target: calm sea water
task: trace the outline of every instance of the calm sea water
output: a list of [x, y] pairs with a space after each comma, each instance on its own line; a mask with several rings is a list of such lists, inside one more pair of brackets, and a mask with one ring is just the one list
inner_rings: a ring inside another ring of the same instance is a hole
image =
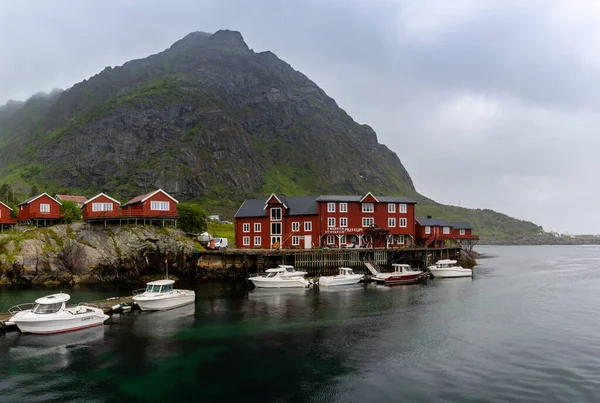
[[[244, 282], [197, 284], [197, 304], [169, 312], [116, 314], [100, 328], [52, 336], [22, 335], [15, 331], [0, 336], [0, 402], [70, 401], [93, 402], [122, 401], [173, 401], [180, 399], [197, 401], [290, 402], [597, 402], [600, 398], [600, 324], [597, 315], [600, 298], [600, 247], [478, 247], [491, 257], [480, 260], [474, 279], [434, 279], [426, 285], [389, 287], [372, 285], [325, 290], [249, 290]], [[0, 289], [0, 311], [49, 293], [47, 289], [19, 290]], [[101, 288], [67, 290], [76, 302], [129, 293], [130, 289]]]

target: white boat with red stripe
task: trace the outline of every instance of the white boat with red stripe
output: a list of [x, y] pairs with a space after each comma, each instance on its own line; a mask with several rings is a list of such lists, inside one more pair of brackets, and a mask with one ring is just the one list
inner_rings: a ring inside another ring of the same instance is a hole
[[71, 307], [67, 307], [66, 303], [70, 298], [69, 294], [59, 293], [36, 299], [34, 303], [18, 305], [8, 309], [13, 316], [8, 321], [15, 323], [19, 330], [24, 333], [45, 334], [50, 334], [66, 332], [102, 325], [109, 316], [104, 314], [102, 309], [85, 304], [81, 304]]

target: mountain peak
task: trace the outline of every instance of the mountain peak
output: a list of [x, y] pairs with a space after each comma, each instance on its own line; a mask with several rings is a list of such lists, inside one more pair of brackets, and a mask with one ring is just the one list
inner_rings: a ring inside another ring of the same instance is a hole
[[248, 51], [249, 49], [242, 36], [240, 32], [236, 31], [228, 30], [219, 30], [212, 35], [209, 40], [214, 44], [243, 51]]

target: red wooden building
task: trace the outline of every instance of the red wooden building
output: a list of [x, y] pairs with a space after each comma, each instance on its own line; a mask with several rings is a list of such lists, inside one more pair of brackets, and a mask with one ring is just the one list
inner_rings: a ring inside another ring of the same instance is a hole
[[52, 224], [56, 221], [61, 220], [61, 214], [60, 209], [61, 203], [45, 193], [32, 197], [17, 205], [19, 208], [17, 221], [34, 221], [38, 226], [41, 220], [43, 224]]
[[14, 211], [9, 206], [1, 202], [0, 203], [0, 230], [4, 230], [4, 227], [11, 226], [15, 224], [16, 224], [16, 218], [12, 217], [11, 214]]
[[478, 236], [472, 234], [472, 226], [467, 222], [449, 222], [443, 219], [427, 216], [427, 218], [416, 218], [416, 231], [417, 245], [425, 247], [444, 247], [449, 241], [453, 241], [468, 240], [479, 240]]
[[177, 218], [178, 216], [177, 207], [178, 201], [161, 189], [159, 189], [149, 193], [135, 197], [123, 205], [121, 209], [121, 217], [144, 218]]
[[244, 202], [235, 215], [236, 223], [236, 244], [238, 248], [301, 248], [324, 247], [338, 248], [353, 247], [400, 247], [414, 245], [414, 208], [416, 201], [403, 197], [377, 196], [368, 193], [362, 196], [321, 196], [289, 197], [273, 194], [266, 199], [251, 199]]
[[82, 215], [84, 221], [95, 220], [102, 220], [120, 218], [120, 202], [102, 193], [97, 195], [86, 201], [82, 205]]

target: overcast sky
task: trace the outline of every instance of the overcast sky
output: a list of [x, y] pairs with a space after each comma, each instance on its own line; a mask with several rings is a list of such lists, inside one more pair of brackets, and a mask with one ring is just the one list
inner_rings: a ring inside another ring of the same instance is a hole
[[600, 3], [596, 0], [283, 0], [143, 0], [53, 1], [1, 0], [0, 5], [0, 104], [9, 99], [23, 100], [36, 92], [68, 87], [111, 66], [162, 51], [191, 31], [239, 30], [254, 51], [270, 50], [312, 79], [359, 123], [367, 123], [375, 129], [381, 142], [397, 153], [410, 173], [418, 191], [438, 201], [468, 207], [490, 208], [542, 225], [547, 230], [576, 233], [600, 233], [600, 73]]

